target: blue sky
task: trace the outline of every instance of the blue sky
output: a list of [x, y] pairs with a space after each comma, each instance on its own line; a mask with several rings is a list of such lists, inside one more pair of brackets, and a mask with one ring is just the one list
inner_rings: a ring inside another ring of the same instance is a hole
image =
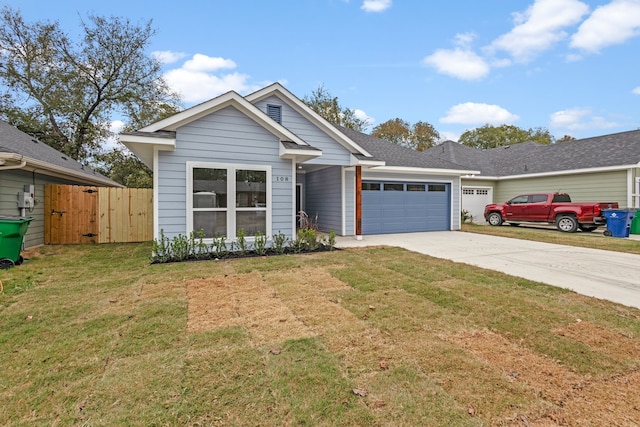
[[151, 18], [158, 32], [148, 52], [163, 60], [166, 80], [182, 94], [185, 108], [233, 89], [244, 95], [278, 80], [301, 99], [322, 85], [343, 104], [369, 120], [372, 126], [397, 117], [411, 122], [428, 121], [446, 138], [455, 140], [466, 130], [488, 124], [512, 124], [523, 128], [546, 127], [558, 138], [566, 134], [580, 138], [640, 128], [640, 0], [453, 0], [446, 2], [407, 0], [221, 0], [170, 2], [143, 2], [115, 0], [92, 2], [72, 0], [23, 0], [18, 7], [26, 21], [57, 20], [69, 34], [78, 34], [79, 19], [90, 14], [123, 16], [140, 23]]

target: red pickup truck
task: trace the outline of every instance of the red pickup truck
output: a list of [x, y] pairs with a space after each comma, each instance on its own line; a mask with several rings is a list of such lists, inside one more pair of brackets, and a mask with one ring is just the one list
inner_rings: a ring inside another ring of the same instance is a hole
[[485, 207], [484, 216], [489, 225], [498, 226], [505, 222], [515, 226], [523, 222], [554, 223], [559, 230], [565, 232], [575, 232], [578, 228], [583, 231], [590, 232], [605, 224], [606, 220], [602, 213], [602, 209], [618, 208], [618, 202], [571, 202], [570, 195], [563, 193], [540, 193], [536, 194], [526, 194], [517, 196], [504, 203], [490, 204]]

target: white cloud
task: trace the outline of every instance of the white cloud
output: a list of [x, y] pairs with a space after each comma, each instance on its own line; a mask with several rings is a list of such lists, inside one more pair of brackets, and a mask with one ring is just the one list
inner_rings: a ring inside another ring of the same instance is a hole
[[176, 62], [183, 58], [187, 56], [187, 54], [182, 52], [164, 51], [152, 51], [152, 56], [162, 64], [168, 64]]
[[232, 69], [236, 68], [236, 63], [232, 60], [219, 57], [212, 57], [201, 54], [195, 54], [191, 59], [185, 62], [182, 68], [186, 70], [197, 72], [208, 72], [217, 71], [221, 69]]
[[564, 29], [570, 26], [576, 25], [589, 10], [587, 5], [577, 0], [537, 0], [523, 13], [513, 13], [515, 26], [510, 32], [496, 39], [487, 49], [490, 53], [497, 50], [507, 51], [517, 62], [527, 62], [540, 53], [548, 49], [554, 44], [568, 36]]
[[570, 46], [576, 48], [589, 52], [597, 52], [603, 48], [612, 45], [621, 43], [633, 37], [640, 35], [640, 0], [613, 0], [611, 3], [597, 8], [588, 19], [583, 22], [576, 33], [572, 37]]
[[550, 119], [550, 127], [557, 129], [579, 130], [594, 129], [606, 129], [619, 126], [619, 124], [608, 120], [605, 118], [594, 114], [590, 108], [573, 108], [572, 109], [562, 110], [551, 114]]
[[391, 7], [392, 3], [392, 0], [364, 0], [361, 9], [367, 12], [381, 12]]
[[640, 95], [640, 86], [636, 87], [632, 90], [632, 92], [633, 94]]
[[247, 93], [259, 89], [259, 85], [249, 83], [249, 75], [236, 72], [228, 73], [223, 71], [236, 68], [236, 63], [232, 60], [219, 57], [212, 57], [201, 54], [195, 54], [180, 67], [167, 71], [163, 76], [168, 85], [174, 90], [180, 94], [182, 101], [189, 104], [198, 103], [209, 99], [231, 90], [241, 93]]
[[485, 61], [485, 60], [472, 51], [462, 48], [457, 48], [453, 50], [442, 49], [435, 51], [432, 55], [428, 56], [423, 59], [423, 64], [433, 67], [440, 73], [449, 75], [464, 80], [475, 80], [483, 78], [489, 73], [490, 69], [489, 65]]
[[484, 124], [498, 125], [513, 123], [519, 119], [519, 116], [511, 113], [507, 110], [497, 105], [467, 102], [462, 104], [455, 105], [449, 109], [446, 116], [438, 120], [442, 123], [469, 125]]

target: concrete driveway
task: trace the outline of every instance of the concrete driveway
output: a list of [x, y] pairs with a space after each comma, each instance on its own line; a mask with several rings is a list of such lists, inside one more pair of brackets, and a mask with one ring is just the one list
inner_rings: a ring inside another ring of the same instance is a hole
[[342, 248], [384, 245], [402, 247], [406, 249], [436, 257], [503, 272], [512, 275], [572, 290], [578, 293], [615, 302], [640, 309], [640, 255], [635, 255], [608, 251], [545, 243], [456, 231], [440, 232], [411, 233], [364, 236], [363, 240], [358, 241], [351, 237], [339, 237], [336, 246]]

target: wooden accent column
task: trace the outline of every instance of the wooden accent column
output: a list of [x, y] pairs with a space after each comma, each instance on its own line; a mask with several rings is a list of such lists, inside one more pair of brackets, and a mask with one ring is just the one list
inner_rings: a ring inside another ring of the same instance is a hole
[[355, 199], [356, 207], [355, 205], [356, 227], [356, 236], [362, 236], [362, 173], [361, 166], [357, 165], [355, 171]]

